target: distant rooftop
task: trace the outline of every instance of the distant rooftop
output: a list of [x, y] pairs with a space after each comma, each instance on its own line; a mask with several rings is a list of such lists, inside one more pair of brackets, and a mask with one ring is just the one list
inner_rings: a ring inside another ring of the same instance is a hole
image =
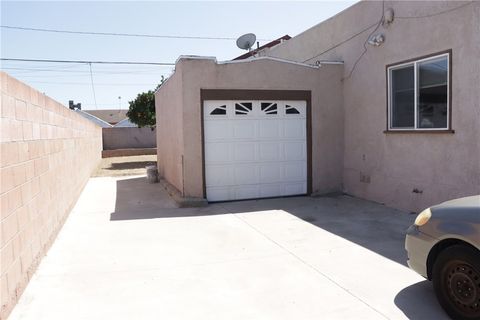
[[114, 110], [83, 110], [83, 111], [92, 115], [112, 125], [114, 125], [123, 120], [127, 118], [126, 114], [128, 110], [124, 109], [116, 109]]

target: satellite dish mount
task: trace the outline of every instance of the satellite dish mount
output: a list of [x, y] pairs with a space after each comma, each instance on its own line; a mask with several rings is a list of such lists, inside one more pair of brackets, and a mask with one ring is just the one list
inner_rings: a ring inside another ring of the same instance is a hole
[[248, 33], [239, 37], [236, 41], [237, 46], [241, 49], [251, 51], [252, 46], [255, 44], [256, 40], [256, 35], [252, 33]]

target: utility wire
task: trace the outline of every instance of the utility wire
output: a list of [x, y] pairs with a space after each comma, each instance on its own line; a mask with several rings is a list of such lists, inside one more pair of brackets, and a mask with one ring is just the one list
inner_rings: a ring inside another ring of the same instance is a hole
[[[0, 67], [0, 70], [13, 70], [16, 74], [20, 74], [40, 72], [44, 72], [65, 73], [70, 74], [70, 76], [75, 76], [79, 74], [89, 73], [89, 71], [79, 70], [73, 70], [53, 69], [27, 68], [5, 67]], [[134, 71], [130, 70], [120, 70], [116, 71], [108, 70], [96, 70], [95, 73], [98, 74], [134, 74], [157, 73], [161, 70], [138, 70]], [[40, 75], [36, 74], [35, 76], [43, 76], [45, 75]], [[28, 76], [33, 76], [32, 74]]]
[[95, 108], [98, 109], [97, 101], [96, 99], [96, 95], [95, 91], [93, 78], [92, 67], [91, 63], [89, 63], [90, 75], [91, 79], [91, 83], [93, 94], [95, 104]]
[[367, 43], [370, 38], [378, 29], [384, 20], [385, 5], [385, 1], [383, 0], [382, 3], [382, 14], [374, 30], [367, 36], [365, 42], [364, 40], [363, 47], [364, 49], [360, 56], [358, 57], [348, 75], [342, 79], [342, 81], [350, 78], [354, 71], [357, 65], [362, 58], [364, 56], [368, 49], [367, 47]]
[[[323, 51], [318, 53], [302, 62], [305, 63], [310, 60], [322, 55], [336, 48], [352, 39], [356, 37], [373, 27], [377, 25], [377, 21], [358, 32], [354, 34], [348, 38], [328, 48]], [[395, 19], [415, 19], [426, 18], [440, 15], [460, 9], [471, 4], [476, 1], [472, 1], [443, 11], [442, 11], [426, 15], [412, 16], [395, 16]]]
[[142, 62], [120, 61], [96, 61], [74, 60], [60, 60], [38, 59], [31, 59], [11, 58], [0, 58], [1, 61], [10, 61], [33, 62], [37, 62], [60, 63], [66, 63], [89, 64], [112, 64], [135, 65], [151, 65], [170, 66], [174, 66], [176, 63], [158, 62]]
[[411, 19], [426, 18], [435, 16], [450, 12], [464, 7], [473, 3], [475, 1], [470, 1], [466, 3], [449, 9], [435, 13], [425, 15], [413, 16], [395, 16], [396, 19]]
[[[50, 84], [71, 85], [87, 85], [91, 86], [91, 81], [89, 82], [63, 82], [47, 81], [27, 80], [30, 83]], [[95, 86], [155, 86], [155, 83], [95, 83]]]
[[[62, 30], [54, 29], [36, 28], [4, 25], [0, 25], [1, 28], [18, 30], [29, 31], [44, 32], [55, 33], [78, 34], [87, 35], [110, 36], [133, 37], [155, 38], [176, 39], [204, 40], [235, 40], [238, 38], [230, 37], [220, 37], [198, 36], [191, 36], [169, 35], [147, 34], [116, 33], [112, 32], [92, 32], [84, 31]], [[271, 40], [265, 39], [258, 39], [264, 41], [269, 41]]]

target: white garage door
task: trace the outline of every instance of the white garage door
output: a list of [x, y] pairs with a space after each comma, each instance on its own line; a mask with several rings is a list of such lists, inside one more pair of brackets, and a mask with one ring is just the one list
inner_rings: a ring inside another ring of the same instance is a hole
[[208, 201], [216, 201], [259, 198], [303, 194], [307, 194], [307, 157], [306, 134], [306, 101], [216, 101], [204, 101], [204, 128], [206, 193]]

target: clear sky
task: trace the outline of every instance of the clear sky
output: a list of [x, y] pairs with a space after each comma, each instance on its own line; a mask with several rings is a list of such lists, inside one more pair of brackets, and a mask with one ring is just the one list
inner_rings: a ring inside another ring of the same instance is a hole
[[[121, 1], [107, 2], [13, 2], [1, 1], [1, 25], [64, 30], [104, 32], [235, 38], [245, 33], [255, 33], [258, 39], [275, 39], [286, 34], [294, 36], [352, 5], [355, 1], [283, 2], [128, 2]], [[201, 40], [121, 37], [37, 32], [1, 28], [1, 57], [6, 58], [49, 59], [60, 60], [174, 62], [181, 55], [216, 56], [218, 60], [229, 60], [245, 52], [236, 47], [235, 40]], [[2, 61], [1, 68], [6, 72], [66, 105], [70, 99], [82, 103], [82, 109], [95, 109], [89, 66], [85, 65]], [[128, 101], [133, 100], [138, 93], [152, 89], [158, 84], [162, 75], [169, 76], [174, 67], [152, 66], [92, 65], [94, 87], [98, 109], [128, 108]], [[267, 41], [260, 41], [261, 46]]]

